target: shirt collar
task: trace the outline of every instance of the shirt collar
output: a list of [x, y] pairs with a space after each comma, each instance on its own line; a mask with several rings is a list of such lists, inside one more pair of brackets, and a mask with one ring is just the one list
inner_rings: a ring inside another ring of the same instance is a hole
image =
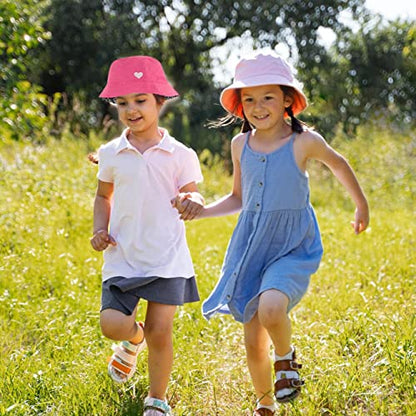
[[[156, 145], [150, 149], [158, 149], [172, 153], [175, 147], [174, 146], [173, 139], [170, 135], [166, 129], [160, 128], [162, 134], [162, 138], [160, 142]], [[131, 144], [127, 138], [128, 128], [125, 128], [119, 138], [118, 143], [116, 149], [116, 154], [126, 149], [131, 149], [137, 151]]]

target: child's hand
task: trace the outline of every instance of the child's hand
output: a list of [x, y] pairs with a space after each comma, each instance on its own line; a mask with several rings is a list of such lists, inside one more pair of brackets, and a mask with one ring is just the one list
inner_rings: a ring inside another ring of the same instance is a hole
[[358, 234], [366, 230], [368, 226], [369, 222], [369, 216], [368, 207], [361, 209], [357, 207], [356, 211], [355, 212], [355, 221], [350, 223], [352, 227], [353, 227], [356, 234]]
[[185, 220], [191, 220], [195, 218], [199, 215], [203, 208], [203, 200], [201, 196], [197, 193], [192, 193], [188, 192], [186, 193], [180, 193], [174, 198], [171, 201], [172, 206], [177, 209], [180, 214], [180, 219]]
[[110, 245], [116, 246], [117, 244], [113, 237], [105, 230], [98, 230], [90, 240], [90, 242], [93, 248], [97, 251], [102, 251], [104, 250]]
[[98, 164], [99, 163], [98, 154], [96, 153], [89, 153], [87, 157], [89, 161], [95, 164]]

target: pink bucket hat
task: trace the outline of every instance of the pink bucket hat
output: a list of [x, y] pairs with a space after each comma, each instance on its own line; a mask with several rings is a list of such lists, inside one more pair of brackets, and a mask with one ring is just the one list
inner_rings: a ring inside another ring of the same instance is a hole
[[161, 64], [158, 60], [149, 56], [131, 56], [115, 60], [111, 65], [108, 74], [107, 84], [99, 96], [102, 98], [113, 98], [130, 94], [141, 93], [155, 94], [166, 97], [174, 97], [180, 95], [168, 81]]
[[244, 118], [242, 106], [237, 89], [258, 86], [275, 84], [288, 86], [293, 88], [295, 92], [293, 100], [292, 108], [294, 115], [298, 114], [307, 107], [307, 100], [302, 90], [301, 84], [295, 79], [290, 66], [284, 59], [276, 55], [260, 53], [251, 58], [240, 60], [236, 67], [234, 79], [233, 83], [222, 91], [220, 98], [221, 105], [230, 113], [241, 118]]

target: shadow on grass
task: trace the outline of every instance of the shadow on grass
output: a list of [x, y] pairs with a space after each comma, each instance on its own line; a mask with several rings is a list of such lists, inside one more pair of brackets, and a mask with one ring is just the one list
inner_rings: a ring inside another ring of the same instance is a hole
[[148, 385], [146, 380], [141, 380], [139, 379], [132, 384], [128, 382], [126, 386], [123, 385], [118, 388], [118, 392], [119, 399], [117, 403], [115, 403], [118, 409], [116, 414], [122, 416], [135, 416], [143, 414], [143, 401], [147, 394], [148, 390]]

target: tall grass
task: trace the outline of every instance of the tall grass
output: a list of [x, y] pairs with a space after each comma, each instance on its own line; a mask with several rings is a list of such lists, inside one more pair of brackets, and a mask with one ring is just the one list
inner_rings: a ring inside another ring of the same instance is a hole
[[[42, 147], [17, 142], [0, 144], [0, 415], [141, 415], [141, 402], [147, 391], [146, 352], [139, 361], [137, 374], [131, 383], [121, 387], [113, 384], [106, 374], [106, 359], [112, 344], [100, 334], [98, 322], [101, 256], [89, 247], [96, 168], [86, 161], [86, 154], [99, 145], [99, 137], [78, 141], [66, 136], [59, 140], [49, 140]], [[323, 235], [325, 254], [321, 268], [313, 278], [309, 292], [292, 314], [294, 338], [304, 370], [306, 385], [299, 400], [293, 404], [279, 406], [279, 415], [414, 415], [416, 406], [415, 328], [415, 294], [416, 256], [415, 252], [416, 146], [415, 135], [362, 129], [355, 141], [346, 141], [340, 134], [332, 144], [350, 159], [369, 198], [372, 211], [371, 230], [359, 236], [354, 235], [349, 223], [353, 216], [353, 205], [341, 187], [326, 169], [314, 164], [310, 168], [312, 195]], [[255, 399], [245, 362], [241, 327], [228, 316], [216, 317], [207, 323], [201, 316], [199, 302], [179, 308], [175, 325], [175, 361], [168, 396], [176, 415], [251, 415]], [[188, 239], [195, 265], [201, 297], [207, 296], [217, 280], [226, 246], [236, 221], [236, 216], [188, 223]], [[231, 188], [231, 180], [219, 163], [207, 153], [201, 155], [207, 165], [201, 190], [210, 201]], [[144, 308], [141, 304], [138, 314], [143, 318]]]

